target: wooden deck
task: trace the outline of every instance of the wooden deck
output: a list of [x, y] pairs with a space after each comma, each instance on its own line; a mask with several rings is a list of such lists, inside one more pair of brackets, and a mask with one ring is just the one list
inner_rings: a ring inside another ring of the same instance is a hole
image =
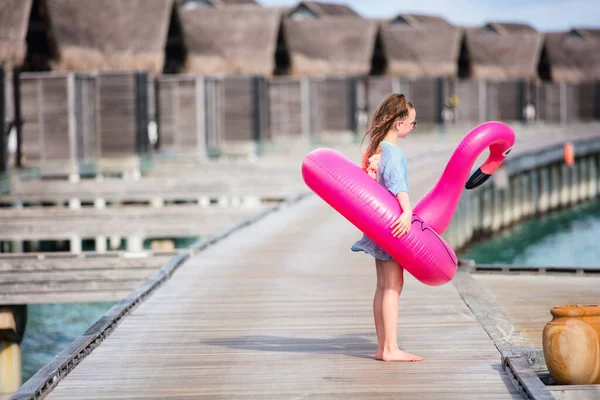
[[[350, 252], [349, 247], [361, 233], [315, 195], [295, 203], [285, 205], [248, 226], [234, 231], [184, 261], [177, 271], [150, 295], [130, 303], [133, 310], [123, 309], [124, 319], [111, 312], [97, 325], [107, 326], [106, 334], [92, 336], [91, 331], [75, 342], [72, 349], [96, 348], [81, 361], [66, 361], [68, 354], [59, 355], [45, 370], [62, 369], [60, 376], [73, 369], [48, 395], [48, 399], [220, 398], [269, 399], [294, 398], [327, 399], [374, 399], [397, 398], [442, 399], [517, 399], [521, 397], [501, 367], [501, 355], [484, 327], [461, 297], [462, 293], [453, 282], [437, 288], [425, 286], [407, 274], [405, 288], [400, 302], [399, 343], [404, 350], [426, 357], [422, 363], [384, 363], [373, 360], [376, 344], [372, 313], [372, 297], [376, 286], [372, 257]], [[413, 203], [420, 198], [439, 176], [451, 151], [457, 143], [456, 137], [432, 136], [419, 142], [407, 142]], [[540, 146], [541, 136], [522, 137], [515, 153]], [[565, 136], [545, 134], [543, 144], [564, 140]], [[31, 382], [24, 392], [33, 388], [36, 382]]]
[[425, 357], [425, 362], [412, 364], [383, 363], [372, 360], [376, 346], [371, 308], [375, 281], [371, 257], [351, 253], [348, 248], [360, 233], [318, 198], [312, 196], [298, 204], [276, 213], [216, 244], [187, 261], [169, 281], [122, 322], [117, 329], [50, 393], [47, 399], [200, 398], [396, 398], [400, 396], [428, 398], [520, 398], [500, 367], [500, 356], [489, 337], [463, 302], [452, 284], [434, 288], [425, 286], [408, 276], [400, 307], [399, 342], [402, 348]]
[[483, 274], [479, 273], [471, 275], [476, 282], [483, 286], [497, 304], [504, 309], [516, 330], [516, 333], [527, 339], [529, 347], [542, 348], [542, 331], [546, 323], [552, 320], [551, 307], [567, 304], [597, 304], [600, 300], [600, 276], [580, 276], [562, 273], [542, 275], [538, 274]]
[[100, 235], [107, 236], [116, 235], [121, 236], [138, 235], [144, 238], [196, 236], [208, 236], [236, 222], [249, 217], [263, 210], [266, 206], [259, 204], [253, 204], [248, 207], [200, 207], [196, 205], [183, 205], [159, 207], [110, 207], [99, 209], [88, 207], [74, 210], [64, 207], [36, 208], [0, 208], [0, 240], [70, 239], [73, 235], [83, 238], [93, 238]]
[[[424, 286], [408, 275], [400, 306], [399, 343], [406, 350], [426, 357], [423, 363], [399, 364], [377, 362], [373, 358], [376, 345], [372, 311], [375, 277], [372, 258], [348, 251], [351, 243], [360, 237], [359, 231], [314, 195], [296, 204], [288, 206], [217, 243], [186, 261], [166, 283], [122, 321], [118, 328], [50, 393], [48, 399], [102, 398], [328, 398], [395, 398], [399, 396], [429, 398], [521, 398], [500, 367], [500, 354], [481, 325], [463, 302], [453, 284], [435, 288]], [[440, 174], [445, 159], [438, 156], [431, 160], [423, 159], [411, 165], [414, 197], [420, 198]]]
[[159, 269], [175, 252], [154, 253], [150, 252], [131, 254], [120, 252], [112, 252], [101, 255], [71, 254], [0, 254], [0, 305], [17, 304], [80, 302], [99, 301], [118, 301], [124, 298]]

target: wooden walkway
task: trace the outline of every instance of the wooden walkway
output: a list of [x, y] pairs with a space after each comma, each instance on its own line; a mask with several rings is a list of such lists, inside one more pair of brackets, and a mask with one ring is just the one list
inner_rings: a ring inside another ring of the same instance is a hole
[[[384, 399], [391, 398], [448, 399], [521, 399], [502, 367], [500, 353], [453, 283], [438, 287], [426, 287], [407, 274], [404, 292], [401, 298], [398, 341], [402, 349], [425, 357], [422, 363], [384, 363], [373, 360], [376, 344], [372, 313], [375, 276], [372, 257], [349, 251], [351, 244], [360, 237], [360, 232], [315, 195], [298, 202], [284, 206], [247, 227], [237, 230], [186, 260], [168, 280], [120, 321], [116, 329], [51, 391], [47, 399], [145, 399], [158, 398], [181, 399], [202, 398], [285, 399]], [[451, 151], [457, 143], [456, 137], [433, 136], [420, 142], [407, 142], [413, 203], [420, 198], [439, 176]], [[541, 136], [524, 138], [517, 150], [539, 147]], [[544, 135], [543, 144], [564, 140], [560, 135]]]
[[[373, 261], [369, 256], [349, 252], [350, 244], [361, 236], [359, 231], [314, 195], [272, 214], [192, 257], [157, 291], [122, 321], [118, 328], [50, 393], [48, 399], [187, 398], [356, 398], [495, 398], [500, 399], [521, 398], [500, 367], [500, 355], [484, 329], [463, 302], [453, 284], [434, 288], [423, 285], [407, 274], [400, 309], [399, 343], [402, 348], [426, 358], [421, 364], [398, 364], [378, 362], [373, 359], [376, 344], [372, 313], [372, 300], [375, 284]], [[438, 156], [433, 160], [415, 160], [411, 166], [414, 198], [420, 198], [440, 174], [445, 160]]]
[[426, 357], [423, 363], [398, 364], [373, 361], [376, 344], [372, 316], [372, 296], [374, 292], [374, 269], [371, 257], [351, 253], [348, 248], [360, 233], [320, 200], [313, 196], [234, 234], [190, 259], [169, 281], [122, 322], [117, 329], [50, 393], [48, 399], [202, 398], [396, 398], [400, 396], [428, 398], [520, 398], [500, 368], [500, 356], [489, 337], [463, 302], [452, 284], [434, 288], [425, 286], [408, 276], [400, 308], [399, 345], [406, 350]]

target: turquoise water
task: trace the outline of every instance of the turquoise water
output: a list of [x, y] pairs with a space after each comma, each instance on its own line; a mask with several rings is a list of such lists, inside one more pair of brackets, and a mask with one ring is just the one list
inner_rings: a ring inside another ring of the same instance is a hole
[[33, 304], [28, 306], [27, 325], [21, 346], [22, 358], [22, 379], [24, 383], [55, 356], [82, 334], [97, 320], [109, 310], [115, 303], [111, 302], [99, 302], [95, 303]]
[[590, 267], [600, 267], [600, 201], [582, 204], [567, 210], [555, 212], [537, 220], [530, 220], [516, 226], [499, 235], [475, 245], [458, 256], [462, 258], [473, 259], [476, 263], [494, 264], [569, 267], [573, 266]]

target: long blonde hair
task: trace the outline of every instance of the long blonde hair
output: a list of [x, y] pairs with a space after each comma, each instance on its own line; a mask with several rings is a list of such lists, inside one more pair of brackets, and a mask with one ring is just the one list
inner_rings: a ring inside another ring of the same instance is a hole
[[368, 135], [369, 139], [369, 144], [362, 160], [362, 168], [366, 171], [369, 164], [369, 158], [374, 155], [379, 145], [391, 128], [393, 123], [398, 119], [403, 120], [408, 116], [410, 110], [414, 108], [411, 102], [407, 100], [404, 94], [391, 94], [379, 105], [374, 114], [371, 124], [369, 128], [363, 137], [360, 144], [361, 148]]

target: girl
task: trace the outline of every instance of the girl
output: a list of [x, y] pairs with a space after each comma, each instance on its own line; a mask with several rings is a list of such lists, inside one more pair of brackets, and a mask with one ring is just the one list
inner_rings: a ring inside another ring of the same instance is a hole
[[[406, 160], [402, 152], [396, 145], [397, 139], [406, 137], [416, 126], [416, 112], [411, 102], [407, 100], [403, 94], [392, 94], [381, 103], [375, 112], [372, 122], [361, 143], [369, 136], [369, 144], [363, 159], [362, 168], [395, 196], [398, 200], [403, 211], [399, 218], [391, 226], [391, 234], [395, 237], [400, 237], [410, 230], [412, 215], [407, 178]], [[374, 256], [377, 274], [377, 286], [374, 298], [373, 308], [378, 345], [375, 358], [384, 361], [421, 361], [422, 357], [416, 356], [400, 350], [397, 343], [398, 300], [403, 286], [403, 268], [367, 236], [363, 235], [362, 239], [356, 242], [352, 247], [352, 251], [363, 251]]]

